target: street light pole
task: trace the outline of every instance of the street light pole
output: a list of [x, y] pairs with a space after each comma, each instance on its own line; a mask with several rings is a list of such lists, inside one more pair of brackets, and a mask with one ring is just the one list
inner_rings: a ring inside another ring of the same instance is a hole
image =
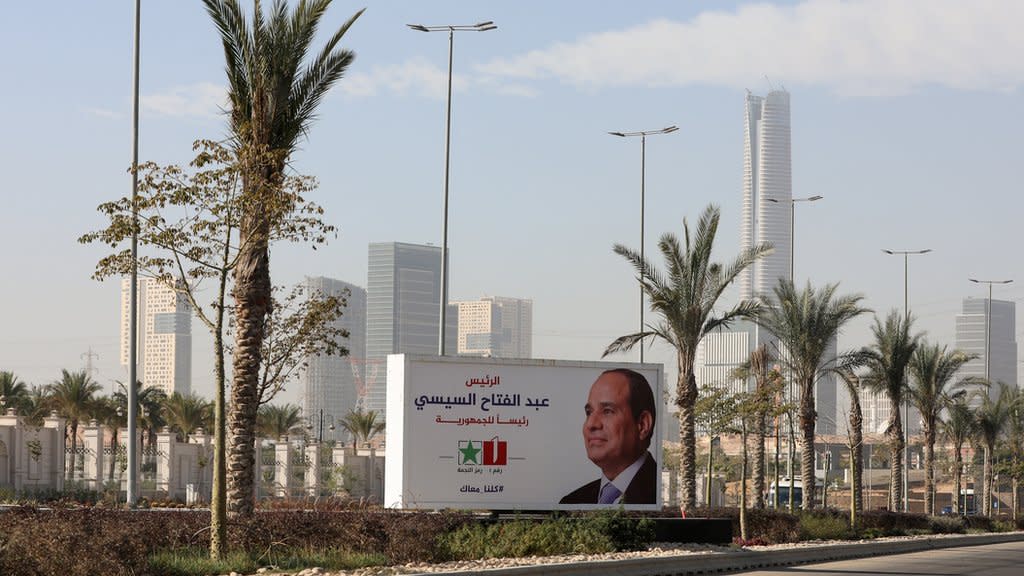
[[447, 31], [449, 39], [448, 77], [446, 115], [445, 160], [443, 210], [443, 231], [441, 261], [441, 280], [439, 336], [438, 349], [439, 356], [445, 356], [446, 321], [448, 298], [448, 220], [450, 165], [450, 152], [453, 64], [453, 49], [454, 31], [470, 31], [481, 32], [497, 29], [492, 20], [471, 25], [459, 25], [427, 26], [416, 24], [406, 24], [410, 28], [417, 31], [426, 32]]
[[[642, 263], [646, 264], [645, 255], [645, 159], [646, 137], [650, 135], [667, 134], [678, 130], [677, 126], [673, 125], [657, 130], [629, 132], [607, 132], [611, 135], [625, 138], [639, 136], [641, 140], [641, 183], [640, 206], [640, 258]], [[644, 333], [644, 295], [643, 288], [641, 284], [639, 303], [639, 332]], [[640, 363], [644, 363], [644, 353], [643, 338], [640, 342]]]
[[138, 414], [137, 367], [138, 349], [138, 302], [137, 269], [138, 241], [137, 224], [138, 168], [139, 96], [140, 22], [141, 0], [136, 0], [135, 6], [133, 72], [133, 94], [132, 109], [133, 123], [132, 160], [132, 199], [133, 227], [131, 247], [132, 263], [130, 278], [129, 327], [129, 353], [128, 420], [127, 464], [128, 474], [126, 493], [126, 504], [130, 507], [135, 506], [138, 499], [139, 453], [137, 423]]
[[992, 318], [991, 314], [992, 296], [992, 288], [993, 284], [1008, 284], [1013, 282], [1013, 279], [999, 280], [981, 280], [969, 278], [970, 281], [977, 284], [988, 284], [988, 299], [986, 305], [986, 323], [985, 346], [985, 377], [986, 381], [990, 381], [990, 347]]
[[[904, 459], [903, 482], [903, 498], [902, 507], [904, 512], [909, 511], [909, 399], [904, 397]], [[883, 249], [883, 252], [890, 255], [904, 255], [904, 285], [905, 323], [909, 323], [910, 319], [909, 304], [909, 256], [926, 254], [932, 251], [931, 249], [911, 250], [895, 250]], [[899, 410], [899, 406], [894, 406], [893, 409]]]

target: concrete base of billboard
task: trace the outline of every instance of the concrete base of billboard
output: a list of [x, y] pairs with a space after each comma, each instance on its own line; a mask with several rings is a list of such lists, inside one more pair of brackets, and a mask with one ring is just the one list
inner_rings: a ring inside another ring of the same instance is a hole
[[655, 542], [690, 543], [729, 545], [733, 542], [732, 523], [730, 519], [715, 519], [697, 518], [693, 519], [671, 518], [654, 518], [655, 528]]

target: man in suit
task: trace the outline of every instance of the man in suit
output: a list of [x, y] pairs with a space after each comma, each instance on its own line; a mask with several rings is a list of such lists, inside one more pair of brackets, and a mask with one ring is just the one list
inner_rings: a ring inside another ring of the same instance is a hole
[[657, 465], [649, 451], [655, 420], [655, 403], [651, 387], [643, 375], [628, 369], [614, 369], [603, 372], [592, 385], [585, 407], [586, 417], [582, 432], [588, 458], [601, 469], [601, 477], [573, 491], [560, 500], [560, 504], [654, 504], [656, 500], [656, 483]]

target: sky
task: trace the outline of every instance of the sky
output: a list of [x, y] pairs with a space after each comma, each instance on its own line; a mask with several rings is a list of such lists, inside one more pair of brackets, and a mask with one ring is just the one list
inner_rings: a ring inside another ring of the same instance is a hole
[[[661, 233], [681, 234], [684, 218], [694, 223], [708, 203], [722, 211], [715, 259], [729, 261], [738, 251], [742, 193], [744, 96], [783, 87], [791, 93], [793, 196], [823, 195], [821, 202], [798, 205], [795, 227], [795, 276], [798, 283], [840, 283], [840, 293], [858, 293], [880, 315], [904, 305], [904, 262], [881, 249], [932, 249], [909, 262], [909, 300], [918, 327], [933, 341], [953, 345], [954, 319], [964, 297], [985, 297], [988, 291], [967, 278], [1016, 280], [995, 288], [995, 298], [1018, 301], [1024, 293], [1024, 265], [1016, 253], [1019, 243], [1024, 66], [1024, 2], [987, 0], [737, 2], [665, 1], [466, 2], [372, 2], [341, 43], [358, 55], [347, 73], [320, 105], [319, 117], [291, 161], [296, 172], [318, 177], [320, 188], [310, 196], [340, 232], [327, 247], [275, 246], [270, 257], [274, 283], [297, 283], [306, 275], [324, 275], [366, 286], [367, 243], [393, 241], [441, 244], [447, 59], [447, 34], [414, 32], [405, 24], [444, 25], [495, 21], [498, 30], [455, 36], [450, 201], [450, 296], [457, 300], [492, 295], [534, 299], [534, 357], [598, 361], [608, 342], [638, 327], [637, 290], [631, 267], [611, 250], [615, 242], [638, 248], [640, 240], [640, 143], [606, 134], [678, 125], [677, 133], [649, 138], [646, 156], [646, 247], [652, 255]], [[128, 374], [119, 364], [119, 282], [89, 278], [105, 247], [77, 243], [78, 236], [105, 225], [97, 205], [130, 194], [133, 1], [51, 2], [44, 20], [36, 3], [13, 3], [0, 21], [0, 57], [5, 73], [0, 151], [0, 368], [31, 384], [46, 384], [92, 360], [93, 376], [108, 389]], [[213, 25], [199, 2], [142, 1], [140, 160], [184, 164], [192, 158], [192, 141], [225, 137], [223, 52]], [[210, 338], [193, 322], [193, 390], [212, 397]], [[336, 0], [324, 18], [322, 35], [332, 32], [364, 5]], [[840, 349], [868, 344], [872, 315], [853, 322], [840, 338]], [[672, 351], [656, 345], [645, 358], [677, 370]], [[293, 382], [281, 399], [299, 402], [302, 386]]]

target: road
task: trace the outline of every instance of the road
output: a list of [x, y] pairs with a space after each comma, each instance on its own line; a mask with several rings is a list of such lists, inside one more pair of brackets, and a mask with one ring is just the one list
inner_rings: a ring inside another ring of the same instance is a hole
[[733, 573], [746, 575], [767, 576], [845, 576], [900, 575], [912, 576], [951, 575], [1020, 576], [1024, 571], [1024, 541], [979, 546], [938, 549], [905, 554], [796, 566], [778, 569]]

